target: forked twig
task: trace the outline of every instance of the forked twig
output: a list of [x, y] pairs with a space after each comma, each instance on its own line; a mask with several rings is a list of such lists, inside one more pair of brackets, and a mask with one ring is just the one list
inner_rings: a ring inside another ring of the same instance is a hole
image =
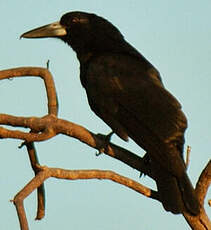
[[75, 180], [88, 179], [105, 179], [110, 180], [125, 186], [147, 197], [158, 200], [157, 192], [154, 191], [129, 178], [120, 175], [112, 171], [98, 170], [68, 170], [57, 168], [49, 168], [45, 166], [44, 167], [38, 166], [41, 171], [22, 189], [15, 197], [13, 201], [17, 211], [21, 228], [21, 230], [29, 230], [28, 224], [24, 207], [23, 202], [25, 198], [29, 195], [47, 179], [53, 177], [59, 179]]
[[30, 77], [28, 76], [35, 77], [39, 77], [44, 80], [44, 82], [46, 90], [48, 102], [48, 114], [53, 114], [57, 116], [58, 112], [58, 107], [56, 91], [54, 81], [52, 76], [50, 72], [46, 68], [34, 67], [20, 67], [18, 68], [17, 68], [5, 70], [0, 71], [0, 80], [7, 79], [9, 79], [17, 77]]
[[[0, 114], [0, 124], [8, 126], [30, 128], [31, 132], [30, 133], [17, 130], [11, 130], [4, 127], [0, 127], [0, 138], [11, 138], [24, 140], [24, 144], [26, 145], [31, 163], [31, 165], [35, 173], [35, 177], [15, 196], [14, 201], [18, 214], [21, 227], [22, 230], [28, 230], [28, 225], [23, 204], [23, 200], [33, 191], [38, 187], [38, 204], [37, 219], [41, 219], [44, 215], [45, 209], [44, 203], [45, 203], [43, 182], [48, 178], [51, 177], [74, 180], [79, 179], [108, 179], [126, 186], [146, 196], [162, 202], [160, 199], [159, 193], [148, 188], [130, 179], [110, 171], [92, 170], [68, 170], [53, 168], [42, 167], [38, 165], [38, 161], [33, 143], [33, 142], [46, 140], [60, 134], [66, 135], [75, 138], [84, 143], [98, 150], [105, 146], [104, 153], [114, 158], [119, 160], [154, 179], [154, 176], [150, 169], [146, 165], [144, 159], [129, 151], [111, 143], [108, 143], [97, 135], [93, 133], [81, 126], [65, 120], [57, 118], [58, 108], [57, 98], [52, 76], [48, 70], [43, 68], [25, 67], [23, 68], [19, 68], [1, 71], [0, 72], [0, 79], [24, 76], [36, 76], [40, 77], [44, 80], [46, 88], [48, 100], [48, 115], [40, 118], [36, 117], [19, 117], [6, 114]], [[209, 162], [207, 166], [203, 171], [198, 181], [196, 188], [196, 193], [201, 205], [200, 215], [194, 217], [187, 213], [182, 213], [193, 230], [206, 230], [211, 229], [211, 225], [203, 207], [203, 203], [211, 180], [211, 163]], [[189, 150], [188, 148], [187, 153], [186, 165], [188, 166], [189, 162]]]
[[[30, 67], [25, 67], [21, 68], [17, 68], [6, 70], [0, 71], [0, 79], [10, 79], [15, 77], [32, 76], [34, 77], [37, 76], [43, 79], [44, 81], [45, 86], [47, 95], [48, 103], [47, 108], [48, 106], [48, 114], [51, 115], [51, 114], [57, 116], [58, 112], [58, 105], [56, 91], [55, 86], [52, 75], [51, 74], [48, 70], [44, 68]], [[37, 203], [38, 201], [37, 210], [37, 214], [36, 219], [41, 219], [44, 217], [45, 213], [45, 199], [44, 184], [42, 184], [39, 188], [38, 186], [37, 195]], [[36, 165], [38, 165], [38, 157], [37, 157], [35, 148], [33, 142], [24, 142], [27, 148], [28, 153], [32, 168], [36, 176], [37, 172], [38, 174], [38, 168], [37, 170]], [[1, 128], [1, 131], [8, 134], [8, 130]], [[19, 132], [20, 131], [15, 131], [18, 136]], [[47, 66], [49, 66], [49, 61], [48, 59]], [[32, 132], [31, 133], [33, 136]]]
[[201, 230], [211, 230], [211, 223], [205, 211], [204, 206], [204, 200], [206, 196], [208, 189], [211, 183], [211, 160], [210, 160], [207, 165], [202, 172], [200, 176], [196, 185], [195, 192], [196, 190], [196, 195], [199, 201], [201, 207], [200, 210], [200, 214], [196, 216], [192, 216], [187, 213], [183, 213], [184, 216], [186, 220], [192, 229]]
[[[37, 188], [37, 214], [35, 219], [37, 220], [41, 220], [45, 215], [45, 190], [44, 183]], [[25, 145], [27, 149], [31, 165], [32, 168], [35, 174], [35, 176], [40, 172], [40, 168], [38, 167], [39, 163], [39, 162], [35, 147], [33, 142], [27, 143], [29, 142], [25, 142]]]

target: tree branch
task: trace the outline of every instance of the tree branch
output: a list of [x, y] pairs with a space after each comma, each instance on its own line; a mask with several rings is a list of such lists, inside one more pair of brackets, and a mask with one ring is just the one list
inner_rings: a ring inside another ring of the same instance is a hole
[[210, 160], [207, 165], [202, 172], [200, 176], [196, 185], [195, 192], [196, 190], [196, 195], [199, 201], [201, 207], [200, 212], [200, 214], [196, 216], [192, 216], [188, 213], [183, 213], [184, 216], [188, 223], [192, 229], [203, 230], [210, 230], [211, 228], [211, 224], [209, 219], [204, 209], [204, 201], [209, 187], [211, 183], [211, 160]]
[[4, 114], [0, 114], [0, 124], [9, 125], [15, 127], [27, 127], [31, 129], [37, 133], [28, 133], [21, 131], [15, 131], [0, 127], [0, 138], [6, 138], [21, 139], [27, 142], [38, 141], [44, 141], [58, 134], [63, 134], [75, 138], [84, 143], [98, 150], [103, 146], [108, 145], [104, 153], [125, 163], [135, 169], [151, 177], [153, 177], [148, 169], [145, 165], [145, 163], [142, 158], [131, 152], [125, 149], [114, 144], [110, 143], [109, 144], [97, 134], [92, 133], [85, 128], [72, 122], [58, 118], [53, 115], [48, 115], [41, 118], [35, 117], [18, 117]]
[[6, 79], [10, 79], [16, 77], [28, 77], [30, 76], [35, 77], [39, 77], [43, 79], [44, 81], [45, 86], [47, 95], [48, 103], [48, 114], [52, 114], [57, 115], [58, 113], [58, 107], [56, 91], [54, 81], [52, 76], [48, 69], [44, 68], [36, 67], [18, 67], [20, 68], [16, 68], [5, 70], [0, 71], [0, 80]]
[[[133, 153], [121, 147], [111, 143], [109, 143], [99, 135], [91, 132], [85, 128], [69, 121], [57, 118], [58, 106], [55, 88], [52, 76], [47, 69], [30, 67], [0, 71], [0, 79], [4, 79], [13, 77], [28, 76], [37, 76], [42, 78], [45, 84], [48, 100], [48, 115], [40, 118], [38, 117], [19, 117], [6, 114], [0, 114], [0, 124], [3, 125], [16, 127], [31, 128], [30, 133], [18, 130], [11, 130], [8, 128], [0, 127], [0, 138], [11, 138], [24, 140], [27, 148], [32, 167], [35, 173], [35, 177], [15, 196], [14, 201], [18, 214], [21, 227], [22, 230], [28, 230], [28, 226], [23, 203], [24, 198], [28, 196], [34, 189], [38, 188], [38, 204], [37, 219], [41, 219], [44, 215], [45, 208], [44, 205], [44, 189], [42, 189], [42, 185], [45, 180], [50, 177], [73, 180], [78, 179], [108, 179], [126, 186], [146, 196], [157, 200], [161, 202], [159, 193], [148, 188], [130, 179], [110, 171], [92, 170], [67, 170], [43, 167], [39, 166], [33, 142], [44, 141], [57, 135], [60, 134], [66, 135], [77, 139], [82, 142], [98, 150], [102, 149], [102, 146], [106, 146], [104, 153], [111, 157], [121, 161], [133, 168], [147, 175], [153, 179], [155, 179], [150, 169], [146, 165], [144, 159]], [[199, 216], [191, 216], [187, 213], [183, 213], [184, 216], [191, 228], [195, 230], [206, 230], [211, 229], [210, 223], [203, 207], [203, 205], [206, 193], [210, 184], [211, 164], [210, 161], [202, 173], [196, 187], [196, 193], [201, 205], [201, 210]]]
[[[6, 79], [15, 77], [30, 76], [36, 76], [42, 78], [44, 81], [45, 86], [46, 90], [48, 105], [48, 114], [51, 114], [56, 116], [58, 113], [58, 105], [56, 91], [52, 75], [49, 71], [43, 68], [29, 67], [25, 67], [21, 68], [18, 68], [7, 70], [0, 71], [0, 79]], [[38, 204], [37, 211], [37, 215], [36, 219], [41, 219], [44, 217], [45, 211], [45, 199], [44, 184], [43, 184], [39, 187], [38, 188], [37, 192]], [[38, 163], [38, 159], [33, 142], [24, 142], [27, 148], [28, 153], [32, 168], [35, 174], [36, 175], [38, 171], [36, 167]], [[35, 136], [39, 139], [46, 138], [50, 133], [46, 131], [46, 132], [42, 133], [42, 135], [36, 134], [31, 133], [31, 139], [35, 140]], [[9, 136], [12, 131], [16, 136], [17, 137], [22, 134], [18, 131], [13, 131], [2, 128], [0, 128], [2, 133]], [[25, 133], [25, 136], [29, 137], [29, 135]], [[25, 127], [24, 123], [21, 127]], [[47, 66], [50, 65], [48, 61]], [[8, 116], [6, 116], [7, 120]]]
[[201, 206], [204, 206], [204, 201], [209, 187], [211, 183], [211, 160], [210, 160], [207, 165], [202, 172], [200, 176], [196, 185], [196, 193], [199, 200]]
[[68, 170], [57, 168], [51, 168], [39, 166], [40, 172], [21, 190], [15, 197], [13, 201], [17, 211], [21, 228], [23, 230], [29, 230], [23, 203], [23, 200], [29, 195], [47, 179], [53, 177], [59, 179], [75, 180], [88, 179], [105, 179], [110, 180], [125, 186], [147, 197], [158, 200], [157, 192], [153, 191], [137, 182], [131, 179], [118, 174], [112, 171], [98, 170]]
[[[41, 220], [45, 215], [45, 192], [44, 183], [37, 188], [37, 214], [35, 219], [37, 220]], [[40, 168], [36, 166], [40, 165], [39, 164], [38, 156], [37, 156], [35, 147], [33, 142], [27, 143], [29, 142], [24, 142], [22, 146], [25, 145], [27, 149], [31, 165], [32, 168], [35, 174], [35, 176], [40, 172]]]

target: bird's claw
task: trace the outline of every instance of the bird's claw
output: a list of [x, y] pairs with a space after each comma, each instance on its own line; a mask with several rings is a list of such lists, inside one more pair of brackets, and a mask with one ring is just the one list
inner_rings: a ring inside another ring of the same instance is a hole
[[97, 157], [101, 155], [104, 151], [104, 149], [99, 149], [101, 150], [98, 150], [95, 154]]
[[98, 151], [97, 153], [96, 151], [96, 156], [98, 156], [105, 152], [108, 147], [109, 143], [110, 143], [111, 137], [114, 133], [113, 131], [107, 135], [99, 134], [97, 134], [98, 137], [104, 141], [104, 142], [100, 147]]

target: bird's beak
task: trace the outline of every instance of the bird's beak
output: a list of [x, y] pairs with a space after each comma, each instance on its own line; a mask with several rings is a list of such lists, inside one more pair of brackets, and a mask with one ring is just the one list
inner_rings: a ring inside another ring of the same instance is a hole
[[62, 26], [59, 22], [55, 22], [35, 29], [34, 29], [22, 34], [20, 37], [21, 38], [37, 38], [54, 37], [61, 37], [66, 35], [67, 33], [67, 32], [64, 26]]

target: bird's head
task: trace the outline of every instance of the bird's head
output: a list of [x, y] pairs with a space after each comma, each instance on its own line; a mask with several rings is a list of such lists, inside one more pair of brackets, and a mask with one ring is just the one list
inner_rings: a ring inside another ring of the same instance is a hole
[[91, 52], [91, 53], [95, 52], [108, 51], [115, 51], [119, 45], [117, 47], [117, 43], [120, 44], [124, 39], [122, 35], [117, 28], [105, 19], [94, 14], [82, 12], [69, 12], [62, 16], [59, 22], [55, 22], [35, 29], [29, 31], [21, 35], [21, 38], [41, 38], [52, 37], [59, 38], [70, 45], [77, 53], [77, 54]]

